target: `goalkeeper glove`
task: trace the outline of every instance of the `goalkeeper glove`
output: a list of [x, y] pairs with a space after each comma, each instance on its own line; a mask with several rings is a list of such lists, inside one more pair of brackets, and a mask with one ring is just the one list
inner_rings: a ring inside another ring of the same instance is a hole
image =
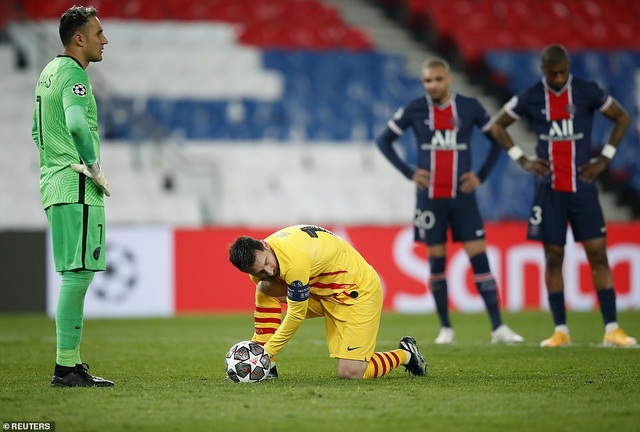
[[102, 190], [106, 196], [110, 196], [109, 186], [106, 178], [101, 168], [100, 164], [97, 161], [93, 164], [88, 166], [84, 164], [70, 164], [71, 168], [75, 171], [83, 174], [92, 180], [96, 186]]

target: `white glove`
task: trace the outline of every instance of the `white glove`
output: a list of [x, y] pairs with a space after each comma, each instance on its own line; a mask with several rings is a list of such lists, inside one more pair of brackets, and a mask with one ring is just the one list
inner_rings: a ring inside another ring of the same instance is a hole
[[100, 165], [97, 161], [93, 164], [88, 166], [84, 164], [71, 164], [70, 167], [75, 171], [83, 174], [92, 180], [96, 186], [97, 186], [103, 191], [106, 196], [111, 196], [108, 183], [103, 171], [102, 170]]

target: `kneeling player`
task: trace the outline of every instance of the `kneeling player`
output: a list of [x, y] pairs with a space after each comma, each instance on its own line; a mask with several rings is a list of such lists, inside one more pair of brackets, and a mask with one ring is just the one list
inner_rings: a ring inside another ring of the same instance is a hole
[[[375, 352], [375, 343], [378, 331], [382, 307], [382, 288], [377, 273], [348, 242], [321, 227], [299, 225], [282, 229], [262, 240], [258, 240], [248, 237], [240, 237], [230, 247], [230, 261], [240, 270], [251, 275], [256, 284], [255, 341], [264, 345], [273, 360], [275, 356], [291, 338], [304, 319], [323, 316], [325, 320], [327, 340], [331, 357], [338, 359], [338, 374], [339, 378], [354, 379], [381, 377], [402, 365], [413, 375], [423, 376], [427, 374], [427, 365], [414, 338], [407, 336], [400, 341], [399, 349], [386, 352]], [[281, 323], [281, 302], [286, 300], [288, 307], [287, 314]], [[270, 375], [278, 376], [275, 368]]]

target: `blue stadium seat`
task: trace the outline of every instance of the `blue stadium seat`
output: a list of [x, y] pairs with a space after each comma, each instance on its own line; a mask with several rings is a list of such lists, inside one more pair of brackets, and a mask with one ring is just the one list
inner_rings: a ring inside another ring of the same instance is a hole
[[601, 52], [593, 52], [583, 52], [572, 54], [570, 54], [571, 68], [573, 73], [578, 76], [590, 79], [595, 81], [605, 89], [605, 91], [610, 91], [610, 75], [608, 64], [608, 54]]
[[101, 131], [107, 139], [112, 138], [118, 138], [122, 136], [132, 136], [134, 129], [132, 121], [133, 117], [133, 100], [127, 98], [113, 97], [103, 98], [96, 94], [96, 99], [102, 109], [99, 112], [99, 121], [101, 125]]

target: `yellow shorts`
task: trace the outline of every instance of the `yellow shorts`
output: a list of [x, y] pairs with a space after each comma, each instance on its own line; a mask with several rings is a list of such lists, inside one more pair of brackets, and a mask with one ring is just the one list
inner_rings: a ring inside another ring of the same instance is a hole
[[315, 316], [324, 316], [328, 346], [330, 357], [363, 361], [368, 361], [374, 353], [381, 315], [383, 300], [382, 290], [379, 277], [375, 275], [364, 290], [365, 294], [358, 297], [356, 302], [352, 305], [337, 304], [319, 296], [310, 295], [307, 318], [311, 318]]

